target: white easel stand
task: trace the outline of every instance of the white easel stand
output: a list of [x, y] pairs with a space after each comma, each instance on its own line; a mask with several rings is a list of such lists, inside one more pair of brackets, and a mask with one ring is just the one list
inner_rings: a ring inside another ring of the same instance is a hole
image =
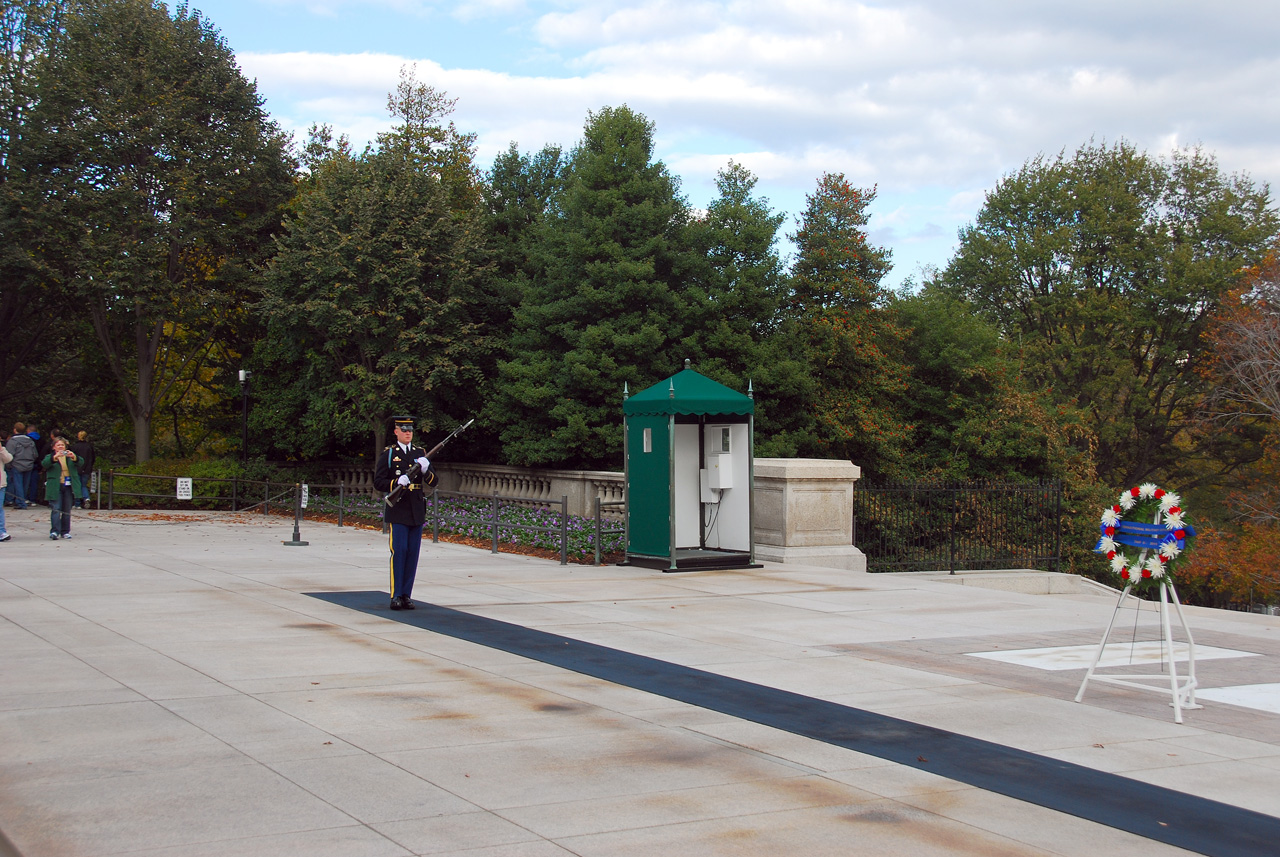
[[[1075, 698], [1080, 703], [1090, 680], [1171, 695], [1176, 723], [1182, 724], [1182, 711], [1203, 708], [1195, 702], [1195, 691], [1197, 684], [1195, 673], [1195, 644], [1183, 613], [1173, 583], [1163, 579], [1160, 583], [1160, 616], [1163, 635], [1163, 643], [1168, 656], [1168, 673], [1144, 675], [1103, 676], [1094, 674], [1098, 664], [1102, 657], [1121, 605], [1132, 589], [1132, 583], [1127, 584], [1121, 594], [1109, 623], [1090, 667]], [[1189, 661], [1187, 674], [1180, 684], [1176, 666], [1176, 661], [1168, 608], [1171, 601], [1187, 639]], [[1138, 682], [1153, 680], [1168, 681], [1168, 689]]]

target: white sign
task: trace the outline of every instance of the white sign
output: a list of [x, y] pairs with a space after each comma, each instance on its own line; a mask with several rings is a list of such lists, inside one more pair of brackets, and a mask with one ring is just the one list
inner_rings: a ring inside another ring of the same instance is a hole
[[193, 480], [189, 477], [181, 477], [177, 479], [176, 498], [180, 500], [191, 500], [193, 496]]
[[309, 492], [309, 488], [308, 484], [304, 483], [301, 486], [301, 508], [308, 508]]

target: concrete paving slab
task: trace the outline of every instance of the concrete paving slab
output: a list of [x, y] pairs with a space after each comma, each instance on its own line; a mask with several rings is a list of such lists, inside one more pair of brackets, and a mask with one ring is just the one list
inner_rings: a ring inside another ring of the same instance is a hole
[[584, 857], [628, 857], [668, 853], [694, 853], [711, 857], [775, 857], [779, 854], [802, 854], [812, 857], [879, 857], [886, 854], [911, 854], [920, 857], [954, 857], [966, 855], [989, 857], [1030, 857], [1052, 853], [895, 801], [883, 800], [871, 803], [786, 811], [678, 824], [672, 823], [635, 830], [567, 838], [562, 843]]
[[[380, 606], [358, 611], [311, 594], [370, 591], [386, 585], [386, 541], [378, 532], [304, 522], [305, 548], [288, 548], [291, 520], [197, 512], [168, 524], [128, 512], [78, 514], [71, 542], [48, 542], [43, 513], [11, 514], [0, 579], [0, 828], [24, 855], [404, 855], [835, 854], [1179, 854], [1179, 848], [902, 765], [415, 626]], [[1120, 688], [1091, 689], [1084, 705], [1071, 702], [1084, 669], [1051, 672], [970, 657], [965, 653], [1096, 644], [1115, 603], [1096, 596], [1031, 594], [773, 563], [756, 570], [669, 575], [638, 568], [589, 568], [427, 542], [415, 596], [473, 614], [984, 739], [1271, 815], [1280, 815], [1271, 781], [1280, 765], [1280, 713], [1212, 701], [1175, 726], [1166, 699]], [[1188, 609], [1198, 643], [1258, 655], [1198, 664], [1202, 688], [1280, 683], [1280, 618]]]
[[150, 848], [129, 852], [130, 857], [229, 857], [280, 857], [284, 855], [305, 855], [309, 857], [410, 857], [411, 852], [380, 833], [364, 825], [353, 824], [342, 827], [301, 831], [292, 833], [250, 837], [244, 837], [185, 844], [174, 847]]
[[649, 828], [699, 821], [730, 818], [811, 807], [847, 806], [877, 800], [877, 796], [820, 776], [797, 776], [781, 781], [753, 781], [575, 802], [572, 813], [564, 805], [546, 804], [502, 810], [503, 816], [549, 839]]
[[[915, 793], [901, 796], [902, 802], [928, 812], [962, 823], [976, 826], [1048, 853], [1063, 854], [1084, 852], [1098, 854], [1122, 854], [1126, 857], [1143, 857], [1147, 855], [1165, 855], [1171, 853], [1168, 846], [1157, 844], [1138, 836], [1099, 825], [1091, 825], [1074, 832], [1071, 843], [1063, 843], [1052, 811], [978, 789], [966, 789]], [[1158, 815], [1158, 809], [1134, 806], [1134, 811], [1140, 813], [1155, 811]]]
[[476, 806], [457, 796], [424, 780], [393, 764], [368, 754], [356, 754], [333, 758], [283, 761], [268, 765], [276, 772], [362, 823], [373, 824], [476, 812]]
[[209, 841], [336, 827], [351, 823], [351, 818], [261, 765], [225, 765], [216, 767], [190, 766], [183, 770], [121, 775], [102, 779], [25, 783], [13, 788], [7, 786], [0, 798], [0, 818], [4, 818], [6, 832], [21, 852], [32, 855], [64, 853], [91, 855], [127, 853], [141, 848], [187, 846]]

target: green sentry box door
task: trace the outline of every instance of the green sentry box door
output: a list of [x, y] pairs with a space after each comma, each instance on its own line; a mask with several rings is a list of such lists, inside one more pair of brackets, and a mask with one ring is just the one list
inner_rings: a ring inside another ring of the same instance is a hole
[[[627, 418], [629, 495], [627, 508], [629, 533], [627, 552], [649, 556], [665, 557], [670, 555], [670, 460], [669, 418], [664, 415], [635, 415]], [[646, 429], [650, 430], [650, 451], [645, 453], [645, 439]]]

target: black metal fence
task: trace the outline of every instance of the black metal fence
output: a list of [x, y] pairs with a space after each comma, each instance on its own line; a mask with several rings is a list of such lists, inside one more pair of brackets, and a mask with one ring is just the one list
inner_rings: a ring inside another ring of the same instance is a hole
[[853, 495], [853, 542], [867, 557], [869, 572], [987, 570], [1022, 567], [1056, 572], [1060, 567], [1062, 489], [1059, 481], [1039, 483], [897, 483], [878, 486], [856, 483]]
[[[145, 508], [190, 509], [271, 514], [274, 506], [276, 511], [292, 511], [296, 505], [301, 505], [300, 484], [231, 478], [196, 477], [190, 479], [191, 495], [179, 501], [176, 496], [177, 477], [109, 472], [98, 480], [97, 503], [99, 509], [115, 510], [119, 500], [121, 508]], [[312, 484], [307, 486], [308, 499], [302, 517], [309, 511], [314, 514], [337, 514], [339, 527], [344, 524], [344, 515], [357, 511], [351, 507], [357, 498], [344, 484]]]

